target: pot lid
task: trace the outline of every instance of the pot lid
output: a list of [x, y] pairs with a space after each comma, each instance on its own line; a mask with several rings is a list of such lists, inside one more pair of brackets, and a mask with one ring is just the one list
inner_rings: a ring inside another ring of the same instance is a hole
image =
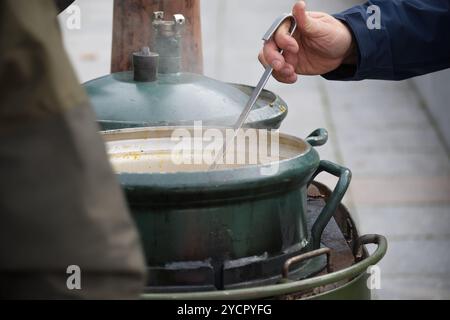
[[[252, 88], [247, 86], [230, 84], [215, 80], [202, 75], [187, 73], [178, 73], [158, 74], [158, 78], [154, 81], [146, 82], [134, 81], [133, 71], [111, 74], [88, 82], [84, 84], [98, 119], [104, 130], [131, 127], [171, 125], [193, 125], [194, 121], [202, 120], [204, 125], [213, 126], [232, 126], [239, 116], [250, 96]], [[271, 92], [264, 89], [247, 121], [248, 126], [260, 128], [278, 128], [287, 113], [287, 107], [284, 101]]]
[[[85, 83], [85, 87], [97, 116], [97, 119], [103, 130], [119, 129], [129, 127], [194, 125], [194, 121], [202, 121], [203, 125], [221, 127], [230, 127], [235, 124], [251, 96], [252, 88], [248, 87], [224, 83], [198, 74], [186, 73], [181, 72], [181, 49], [183, 44], [182, 35], [186, 19], [180, 14], [175, 14], [171, 20], [164, 20], [164, 12], [157, 11], [153, 15], [153, 42], [151, 46], [155, 52], [150, 51], [150, 47], [143, 47], [131, 55], [133, 70], [108, 75]], [[285, 102], [269, 91], [263, 91], [246, 121], [246, 125], [256, 128], [278, 128], [288, 112]]]

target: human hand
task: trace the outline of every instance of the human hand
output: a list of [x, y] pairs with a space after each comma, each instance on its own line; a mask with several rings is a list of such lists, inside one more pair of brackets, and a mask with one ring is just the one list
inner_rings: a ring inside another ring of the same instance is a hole
[[[306, 5], [304, 1], [300, 1], [293, 6], [293, 14], [297, 21], [298, 26], [292, 37], [289, 34], [290, 21], [285, 22], [277, 31], [272, 40], [266, 42], [258, 57], [261, 63], [265, 66], [269, 64], [274, 68], [273, 76], [279, 81], [286, 83], [294, 83], [297, 79], [297, 74], [306, 75], [320, 75], [334, 70], [344, 63], [349, 64], [356, 64], [356, 47], [353, 40], [351, 30], [342, 22], [328, 14], [321, 12], [306, 12]], [[278, 49], [284, 49], [283, 55], [278, 52]]]

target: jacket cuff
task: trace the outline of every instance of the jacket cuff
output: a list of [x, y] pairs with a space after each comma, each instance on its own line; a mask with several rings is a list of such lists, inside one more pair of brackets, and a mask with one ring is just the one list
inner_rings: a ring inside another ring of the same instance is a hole
[[392, 58], [388, 33], [382, 25], [380, 29], [369, 29], [367, 25], [368, 16], [366, 6], [360, 5], [351, 8], [341, 13], [333, 15], [335, 18], [345, 23], [351, 31], [358, 51], [358, 61], [356, 66], [342, 65], [333, 71], [322, 76], [329, 80], [361, 80], [369, 78], [374, 79], [380, 79], [392, 76], [393, 74]]

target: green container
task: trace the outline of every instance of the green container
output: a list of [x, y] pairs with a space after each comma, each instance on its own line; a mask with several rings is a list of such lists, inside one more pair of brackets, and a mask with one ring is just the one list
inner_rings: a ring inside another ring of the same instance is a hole
[[[351, 175], [349, 170], [326, 161], [321, 161], [315, 147], [327, 142], [327, 132], [323, 129], [317, 130], [304, 140], [281, 134], [279, 139], [280, 161], [253, 165], [237, 165], [230, 167], [220, 167], [216, 170], [207, 170], [204, 165], [172, 166], [171, 157], [175, 144], [171, 137], [176, 128], [162, 127], [112, 131], [103, 133], [112, 163], [119, 175], [119, 179], [140, 232], [149, 268], [150, 287], [157, 291], [164, 287], [169, 287], [173, 290], [183, 289], [208, 290], [243, 287], [279, 281], [279, 271], [285, 260], [294, 255], [319, 248], [322, 232], [342, 198], [349, 184]], [[305, 215], [306, 210], [307, 186], [317, 174], [324, 171], [340, 178], [326, 206], [311, 229], [307, 230]], [[317, 260], [293, 267], [299, 278], [305, 277], [323, 267]], [[278, 168], [271, 176], [264, 172], [263, 168]], [[194, 128], [183, 128], [188, 132], [195, 136]], [[242, 150], [237, 149], [235, 153], [239, 154]]]

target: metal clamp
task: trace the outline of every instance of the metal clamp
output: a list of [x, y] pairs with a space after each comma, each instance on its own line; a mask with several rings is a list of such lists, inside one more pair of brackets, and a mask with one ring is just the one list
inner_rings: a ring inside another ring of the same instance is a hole
[[329, 248], [324, 247], [319, 249], [302, 254], [291, 258], [287, 260], [286, 261], [283, 267], [282, 274], [283, 281], [288, 279], [288, 276], [290, 267], [292, 264], [301, 262], [321, 255], [326, 254], [327, 258], [327, 270], [328, 274], [333, 272], [333, 268], [331, 256], [331, 249]]

